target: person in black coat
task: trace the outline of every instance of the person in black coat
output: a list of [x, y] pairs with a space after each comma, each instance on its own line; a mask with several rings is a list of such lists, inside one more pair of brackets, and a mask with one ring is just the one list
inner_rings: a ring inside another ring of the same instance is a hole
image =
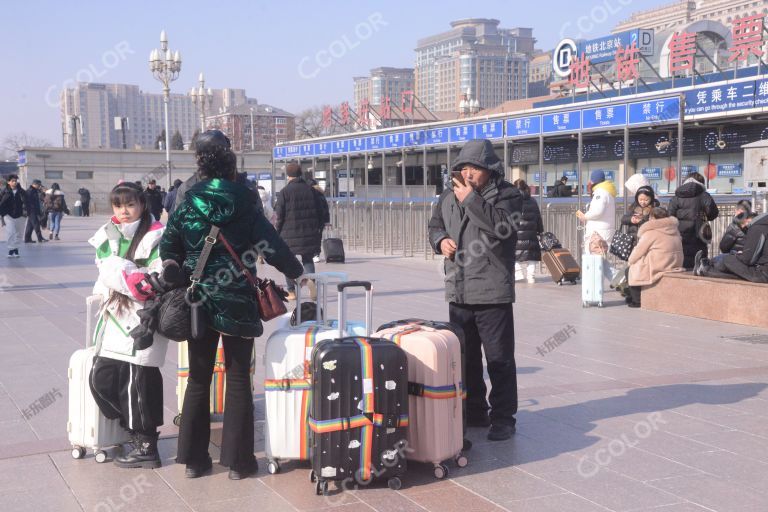
[[156, 184], [156, 180], [153, 179], [148, 182], [148, 185], [145, 191], [145, 196], [147, 199], [150, 211], [155, 219], [155, 220], [159, 220], [162, 214], [163, 208], [163, 196], [161, 191]]
[[744, 200], [740, 200], [737, 204], [734, 218], [727, 228], [719, 244], [719, 247], [722, 254], [737, 254], [743, 251], [747, 228], [750, 218], [753, 217], [751, 209], [751, 202]]
[[90, 191], [87, 188], [83, 187], [77, 191], [80, 197], [82, 212], [82, 216], [86, 217], [90, 216], [90, 208], [89, 210], [91, 197]]
[[[330, 220], [328, 204], [324, 196], [318, 191], [307, 183], [303, 177], [300, 165], [295, 162], [290, 162], [286, 167], [288, 182], [278, 195], [275, 210], [277, 218], [276, 229], [293, 253], [300, 256], [306, 273], [315, 273], [313, 257], [320, 252], [323, 228]], [[288, 279], [287, 286], [290, 301], [295, 295], [295, 281]]]
[[572, 197], [572, 191], [571, 187], [566, 184], [568, 180], [567, 176], [563, 175], [556, 183], [552, 190], [549, 193], [549, 197]]
[[18, 246], [24, 226], [25, 218], [27, 214], [26, 198], [26, 194], [19, 183], [19, 179], [17, 175], [9, 175], [7, 179], [7, 183], [0, 193], [0, 215], [3, 219], [6, 230], [7, 245], [8, 251], [8, 258], [19, 258]]
[[709, 240], [706, 239], [704, 226], [706, 221], [711, 221], [718, 217], [719, 211], [712, 197], [706, 192], [704, 184], [705, 180], [701, 174], [694, 171], [675, 192], [675, 197], [670, 201], [669, 210], [670, 215], [676, 217], [679, 222], [678, 228], [681, 234], [683, 245], [684, 259], [683, 266], [689, 270], [693, 269], [695, 257], [698, 251], [707, 252]]
[[[535, 283], [536, 262], [541, 261], [541, 250], [539, 244], [538, 237], [543, 231], [543, 221], [537, 201], [531, 195], [530, 188], [524, 180], [518, 179], [513, 184], [522, 193], [522, 213], [517, 228], [516, 256], [515, 261], [515, 278], [517, 282], [527, 278], [528, 283]], [[522, 266], [520, 262], [528, 262], [527, 269]]]
[[621, 223], [622, 226], [627, 226], [626, 232], [633, 235], [637, 238], [637, 233], [640, 227], [649, 220], [651, 212], [655, 206], [656, 208], [661, 204], [656, 200], [654, 190], [648, 186], [640, 186], [635, 193], [635, 200], [626, 213], [622, 216]]
[[42, 205], [41, 194], [43, 193], [41, 181], [35, 178], [26, 193], [26, 206], [28, 215], [25, 229], [24, 240], [25, 243], [35, 243], [32, 239], [32, 232], [36, 234], [40, 243], [49, 241], [42, 236], [40, 221], [42, 214]]
[[738, 254], [727, 254], [709, 261], [705, 256], [704, 251], [697, 253], [695, 257], [695, 263], [694, 274], [698, 276], [734, 279], [742, 279], [756, 283], [768, 283], [768, 241], [768, 213], [757, 215], [752, 213], [747, 216], [747, 221], [748, 226], [743, 251]]

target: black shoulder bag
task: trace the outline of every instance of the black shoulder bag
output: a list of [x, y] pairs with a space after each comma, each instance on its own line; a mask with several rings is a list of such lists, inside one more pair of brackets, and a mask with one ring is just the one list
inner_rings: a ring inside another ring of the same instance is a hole
[[174, 289], [164, 294], [161, 298], [161, 304], [158, 314], [157, 332], [169, 339], [175, 341], [194, 341], [202, 338], [208, 327], [208, 320], [203, 304], [206, 298], [204, 295], [199, 297], [196, 289], [202, 275], [211, 251], [218, 238], [219, 230], [218, 226], [212, 226], [210, 231], [205, 238], [205, 244], [201, 252], [187, 288], [182, 287]]

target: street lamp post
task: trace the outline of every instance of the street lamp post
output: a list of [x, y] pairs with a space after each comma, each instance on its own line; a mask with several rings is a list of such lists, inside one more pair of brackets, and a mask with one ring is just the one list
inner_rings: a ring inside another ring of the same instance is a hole
[[178, 78], [182, 63], [179, 51], [173, 52], [168, 48], [168, 41], [165, 30], [162, 30], [160, 37], [161, 48], [152, 50], [149, 59], [149, 65], [155, 79], [159, 80], [163, 85], [165, 124], [165, 140], [167, 176], [167, 188], [170, 189], [171, 183], [170, 137], [168, 107], [170, 99], [170, 83]]
[[194, 104], [200, 107], [201, 133], [205, 131], [205, 121], [206, 105], [212, 106], [213, 94], [210, 88], [206, 90], [204, 76], [202, 72], [199, 75], [199, 88], [192, 88], [190, 95]]

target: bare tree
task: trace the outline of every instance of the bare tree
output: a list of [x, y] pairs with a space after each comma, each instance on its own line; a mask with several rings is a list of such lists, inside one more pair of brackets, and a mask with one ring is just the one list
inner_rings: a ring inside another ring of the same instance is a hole
[[296, 130], [296, 139], [302, 139], [317, 137], [345, 133], [348, 132], [333, 119], [329, 127], [323, 126], [323, 111], [324, 107], [318, 106], [306, 109], [299, 113], [295, 120]]
[[24, 147], [48, 147], [54, 145], [46, 139], [30, 135], [24, 132], [20, 132], [18, 133], [12, 133], [8, 135], [3, 139], [1, 149], [7, 154], [15, 157], [17, 152]]

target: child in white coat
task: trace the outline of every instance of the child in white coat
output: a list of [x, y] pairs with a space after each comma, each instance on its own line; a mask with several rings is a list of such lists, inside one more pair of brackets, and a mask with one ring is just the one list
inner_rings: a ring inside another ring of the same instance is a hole
[[122, 426], [131, 433], [134, 450], [115, 459], [114, 463], [120, 467], [158, 468], [161, 464], [157, 449], [158, 429], [163, 423], [163, 384], [160, 368], [164, 363], [168, 341], [156, 334], [151, 345], [144, 348], [136, 346], [129, 332], [140, 323], [137, 312], [154, 293], [146, 278], [147, 274], [162, 269], [158, 246], [164, 230], [163, 226], [152, 217], [146, 198], [140, 187], [132, 183], [122, 183], [113, 188], [110, 195], [114, 216], [96, 232], [89, 242], [96, 250], [96, 264], [100, 272], [92, 293], [102, 296], [103, 302], [93, 341], [102, 343], [90, 376], [90, 385], [94, 398], [103, 414], [110, 419], [119, 419]]

